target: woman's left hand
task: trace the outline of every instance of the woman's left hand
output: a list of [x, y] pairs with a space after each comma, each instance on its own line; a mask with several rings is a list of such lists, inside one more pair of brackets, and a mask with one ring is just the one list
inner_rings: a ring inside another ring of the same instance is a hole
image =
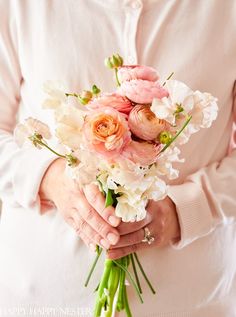
[[[169, 245], [170, 243], [177, 242], [180, 238], [180, 228], [177, 214], [175, 205], [172, 200], [168, 196], [164, 200], [155, 202], [156, 201], [149, 201], [147, 208], [147, 215], [145, 219], [139, 222], [127, 223], [122, 222], [117, 228], [121, 236], [119, 242], [111, 247], [107, 252], [109, 258], [116, 259], [137, 251], [144, 248], [159, 247], [163, 247]], [[150, 233], [150, 237], [154, 237], [154, 241], [148, 244], [148, 242], [143, 242], [145, 232], [143, 228], [147, 228]]]

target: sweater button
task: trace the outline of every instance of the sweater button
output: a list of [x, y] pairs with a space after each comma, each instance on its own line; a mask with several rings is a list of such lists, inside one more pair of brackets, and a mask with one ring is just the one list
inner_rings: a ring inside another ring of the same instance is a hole
[[142, 4], [141, 1], [137, 0], [134, 0], [129, 3], [131, 4], [129, 4], [132, 9], [137, 9], [141, 8]]

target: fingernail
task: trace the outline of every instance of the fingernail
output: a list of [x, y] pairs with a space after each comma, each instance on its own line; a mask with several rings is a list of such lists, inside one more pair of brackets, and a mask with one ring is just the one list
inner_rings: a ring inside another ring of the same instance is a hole
[[100, 243], [102, 246], [103, 247], [106, 249], [109, 249], [110, 245], [105, 239], [101, 239]]
[[112, 226], [117, 226], [119, 222], [119, 218], [116, 217], [112, 215], [108, 218], [108, 220]]
[[119, 236], [117, 236], [117, 235], [113, 233], [109, 233], [107, 236], [107, 238], [110, 242], [112, 244], [116, 244], [118, 242], [119, 238]]

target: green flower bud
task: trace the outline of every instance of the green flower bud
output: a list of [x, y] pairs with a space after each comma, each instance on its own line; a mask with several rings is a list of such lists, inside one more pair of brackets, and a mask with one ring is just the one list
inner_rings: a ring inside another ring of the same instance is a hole
[[183, 109], [182, 104], [176, 104], [176, 109], [174, 113], [176, 115], [177, 115], [182, 112], [184, 111], [184, 107]]
[[95, 95], [99, 94], [101, 90], [95, 85], [93, 85], [92, 88], [92, 93]]
[[111, 61], [113, 65], [114, 68], [116, 68], [120, 66], [120, 62], [119, 57], [118, 59], [116, 55], [113, 55], [111, 59]]
[[110, 58], [109, 57], [104, 60], [105, 66], [111, 69], [113, 68], [113, 65]]
[[162, 131], [159, 136], [159, 140], [161, 144], [167, 144], [172, 140], [172, 136], [170, 132], [168, 131]]
[[113, 55], [118, 59], [119, 63], [119, 66], [122, 66], [123, 64], [123, 58], [118, 54]]
[[91, 91], [83, 90], [85, 91], [82, 91], [81, 95], [80, 93], [80, 98], [88, 100], [92, 99], [93, 95]]
[[91, 98], [90, 99], [86, 98], [81, 98], [83, 97], [79, 96], [78, 97], [79, 102], [83, 105], [85, 105], [89, 102]]

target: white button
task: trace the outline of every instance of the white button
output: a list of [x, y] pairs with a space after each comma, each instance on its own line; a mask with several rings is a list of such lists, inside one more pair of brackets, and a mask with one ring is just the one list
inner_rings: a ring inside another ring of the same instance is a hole
[[135, 57], [131, 55], [129, 55], [128, 54], [127, 59], [128, 64], [135, 64]]
[[130, 7], [133, 9], [137, 9], [141, 8], [142, 4], [141, 2], [137, 0], [134, 0], [130, 2]]

